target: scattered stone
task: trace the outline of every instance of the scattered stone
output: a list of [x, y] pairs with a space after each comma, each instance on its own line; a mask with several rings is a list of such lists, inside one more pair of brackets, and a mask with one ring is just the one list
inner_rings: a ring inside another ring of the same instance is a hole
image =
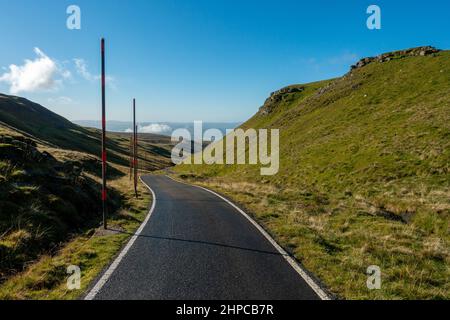
[[[327, 92], [335, 85], [335, 81], [331, 82], [330, 82], [325, 86], [319, 89], [318, 90], [316, 93], [317, 96], [320, 96]], [[354, 89], [356, 89], [355, 87]]]

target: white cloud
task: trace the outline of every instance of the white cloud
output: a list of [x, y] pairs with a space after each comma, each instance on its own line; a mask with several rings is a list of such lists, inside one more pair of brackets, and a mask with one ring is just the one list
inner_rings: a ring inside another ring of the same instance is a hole
[[[171, 131], [172, 129], [170, 126], [163, 124], [154, 123], [146, 126], [140, 126], [138, 127], [138, 131], [141, 133], [153, 133], [158, 134], [167, 133]], [[130, 133], [134, 131], [131, 129], [126, 129], [125, 132]]]
[[84, 59], [75, 58], [74, 61], [76, 67], [77, 73], [87, 80], [92, 81], [96, 80], [95, 79], [95, 77], [89, 72], [87, 68], [87, 64]]
[[[80, 58], [75, 58], [74, 61], [77, 73], [84, 78], [84, 79], [92, 82], [101, 80], [100, 79], [100, 75], [94, 75], [88, 70], [88, 66], [85, 60]], [[116, 89], [116, 82], [114, 77], [110, 76], [106, 76], [106, 84], [111, 88]]]
[[21, 92], [34, 92], [44, 90], [54, 90], [61, 84], [62, 80], [55, 78], [61, 74], [65, 78], [70, 77], [70, 72], [60, 69], [56, 61], [47, 56], [43, 51], [36, 47], [34, 51], [37, 56], [34, 60], [26, 59], [23, 65], [19, 66], [13, 64], [9, 66], [9, 69], [4, 74], [0, 76], [0, 82], [6, 83], [10, 86], [9, 90], [11, 94], [17, 94]]
[[61, 76], [65, 79], [69, 79], [72, 78], [72, 75], [70, 71], [68, 70], [64, 70], [61, 72]]
[[171, 127], [167, 125], [163, 124], [159, 124], [155, 123], [156, 124], [152, 124], [145, 126], [139, 128], [139, 131], [145, 133], [160, 133], [169, 132], [171, 129]]

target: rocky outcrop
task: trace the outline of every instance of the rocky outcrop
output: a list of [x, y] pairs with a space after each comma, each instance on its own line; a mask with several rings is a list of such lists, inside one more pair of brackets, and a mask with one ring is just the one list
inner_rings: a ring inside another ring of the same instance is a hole
[[289, 94], [292, 94], [296, 93], [303, 92], [305, 88], [304, 86], [289, 86], [277, 91], [271, 93], [269, 98], [265, 101], [264, 105], [260, 108], [259, 113], [263, 115], [267, 115], [273, 112], [273, 111], [279, 103], [287, 98]]
[[[316, 91], [315, 96], [320, 96], [331, 90], [340, 80], [354, 76], [353, 71], [364, 67], [372, 63], [383, 63], [395, 60], [409, 57], [433, 55], [441, 51], [438, 49], [431, 46], [423, 46], [414, 48], [381, 54], [376, 57], [371, 57], [363, 58], [354, 65], [351, 66], [351, 70], [342, 77], [328, 83], [324, 86]], [[277, 91], [273, 92], [263, 105], [259, 110], [259, 114], [264, 116], [272, 113], [278, 106], [281, 102], [288, 99], [290, 94], [301, 92], [305, 91], [305, 87], [300, 85], [295, 85], [293, 86], [289, 86]], [[352, 84], [351, 90], [356, 90], [361, 85], [360, 83]]]
[[370, 57], [364, 58], [359, 61], [354, 65], [350, 66], [352, 70], [361, 68], [371, 63], [376, 62], [381, 63], [388, 62], [392, 60], [415, 56], [425, 56], [437, 53], [441, 51], [441, 50], [435, 48], [430, 46], [426, 46], [422, 47], [418, 47], [405, 50], [398, 51], [386, 53], [380, 55], [376, 57]]

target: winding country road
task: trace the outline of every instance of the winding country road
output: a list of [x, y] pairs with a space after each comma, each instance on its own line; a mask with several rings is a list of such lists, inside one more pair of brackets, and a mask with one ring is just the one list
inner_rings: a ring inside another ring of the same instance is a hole
[[240, 300], [321, 299], [328, 298], [290, 257], [267, 237], [238, 209], [224, 199], [204, 189], [177, 182], [165, 176], [143, 176], [142, 181], [150, 187], [156, 198], [148, 218], [118, 257], [96, 283], [85, 298], [106, 300], [117, 299], [151, 299], [226, 300], [233, 299]]

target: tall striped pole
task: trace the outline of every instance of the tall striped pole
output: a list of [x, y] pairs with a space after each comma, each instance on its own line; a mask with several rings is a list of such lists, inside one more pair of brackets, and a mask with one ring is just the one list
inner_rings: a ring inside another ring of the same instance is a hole
[[137, 188], [137, 135], [136, 116], [136, 106], [135, 99], [133, 99], [133, 133], [134, 131], [133, 139], [134, 143], [133, 148], [133, 157], [134, 177], [134, 189], [136, 198], [138, 197]]
[[101, 79], [102, 101], [102, 199], [103, 219], [103, 223], [104, 229], [107, 229], [107, 222], [106, 218], [107, 214], [107, 203], [106, 205], [107, 197], [106, 172], [106, 119], [105, 104], [106, 106], [105, 97], [105, 41], [103, 37], [101, 40]]

